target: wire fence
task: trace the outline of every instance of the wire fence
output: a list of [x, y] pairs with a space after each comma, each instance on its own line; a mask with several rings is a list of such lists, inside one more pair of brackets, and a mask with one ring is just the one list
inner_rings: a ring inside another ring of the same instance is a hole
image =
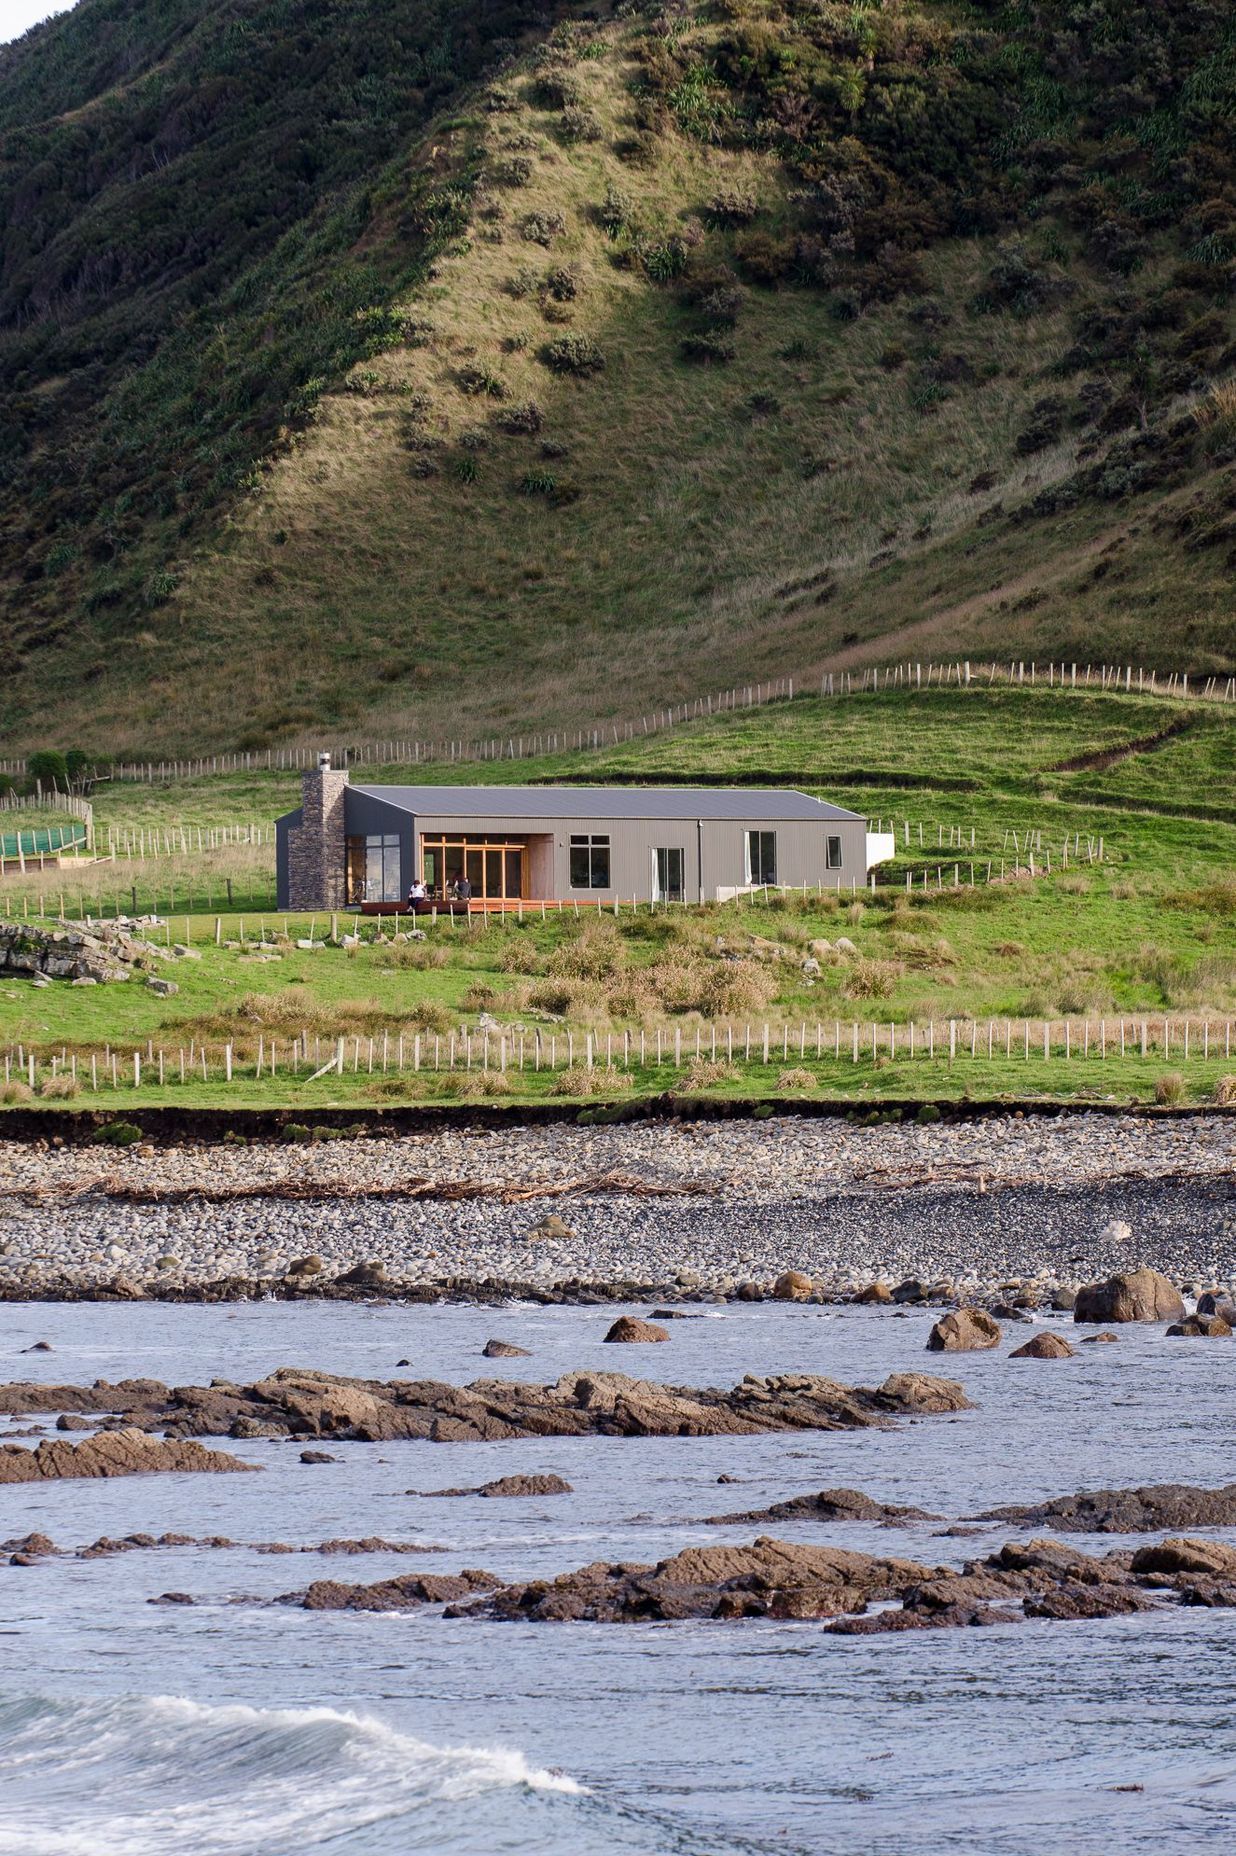
[[[336, 766], [435, 765], [510, 760], [603, 749], [657, 734], [714, 715], [810, 695], [836, 697], [938, 688], [978, 690], [998, 684], [1066, 690], [1088, 690], [1220, 703], [1236, 703], [1236, 675], [1160, 671], [1132, 665], [1100, 665], [1017, 660], [983, 663], [964, 659], [933, 663], [909, 661], [857, 670], [828, 671], [808, 678], [783, 677], [749, 683], [649, 710], [637, 718], [475, 739], [460, 738], [352, 740], [325, 744]], [[157, 784], [227, 773], [303, 770], [316, 765], [320, 744], [279, 747], [182, 759], [116, 762], [107, 769], [113, 779]], [[19, 777], [26, 773], [25, 758], [0, 759], [0, 772]]]
[[1210, 1015], [1123, 1016], [1045, 1019], [980, 1017], [916, 1020], [743, 1021], [607, 1031], [516, 1026], [429, 1033], [398, 1022], [371, 1035], [322, 1036], [307, 1030], [282, 1038], [260, 1033], [244, 1047], [231, 1040], [120, 1047], [39, 1049], [18, 1043], [4, 1051], [4, 1084], [47, 1095], [248, 1082], [309, 1083], [328, 1077], [434, 1075], [516, 1078], [572, 1072], [621, 1074], [628, 1078], [668, 1071], [677, 1083], [695, 1073], [703, 1087], [719, 1081], [718, 1069], [778, 1070], [783, 1086], [809, 1085], [820, 1068], [910, 1064], [1075, 1063], [1098, 1066], [1117, 1060], [1182, 1064], [1232, 1061], [1233, 1020]]

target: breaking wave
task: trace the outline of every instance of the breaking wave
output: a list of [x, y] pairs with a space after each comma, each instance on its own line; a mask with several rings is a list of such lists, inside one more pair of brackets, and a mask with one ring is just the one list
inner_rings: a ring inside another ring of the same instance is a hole
[[207, 1705], [173, 1696], [63, 1701], [40, 1698], [0, 1701], [0, 1788], [6, 1803], [0, 1822], [0, 1856], [287, 1856], [318, 1850], [372, 1856], [454, 1847], [484, 1851], [550, 1846], [558, 1841], [545, 1816], [587, 1796], [585, 1788], [565, 1774], [534, 1767], [517, 1748], [433, 1745], [367, 1715], [321, 1706], [262, 1708], [238, 1704]]

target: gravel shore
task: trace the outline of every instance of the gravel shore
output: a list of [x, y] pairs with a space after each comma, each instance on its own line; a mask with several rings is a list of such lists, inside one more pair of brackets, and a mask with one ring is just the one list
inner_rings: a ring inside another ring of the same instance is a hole
[[[295, 1257], [321, 1258], [320, 1282], [373, 1258], [408, 1288], [550, 1290], [556, 1285], [641, 1284], [679, 1293], [733, 1294], [741, 1282], [764, 1283], [788, 1267], [811, 1274], [823, 1294], [844, 1293], [876, 1277], [946, 1279], [968, 1292], [1019, 1279], [1064, 1286], [1146, 1262], [1186, 1285], [1224, 1286], [1236, 1278], [1236, 1120], [1219, 1115], [1172, 1119], [1080, 1115], [873, 1128], [787, 1117], [757, 1122], [661, 1123], [468, 1131], [278, 1147], [189, 1146], [125, 1152], [0, 1144], [0, 1293], [87, 1293], [117, 1277], [175, 1295], [227, 1277], [275, 1285]], [[566, 1221], [566, 1234], [536, 1231], [548, 1212]], [[621, 1188], [622, 1181], [663, 1189], [653, 1197]], [[459, 1187], [488, 1196], [441, 1198]]]

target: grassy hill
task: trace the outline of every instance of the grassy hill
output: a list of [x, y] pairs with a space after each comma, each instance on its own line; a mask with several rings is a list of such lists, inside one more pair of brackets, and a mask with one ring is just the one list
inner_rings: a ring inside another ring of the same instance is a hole
[[5, 735], [24, 745], [70, 737], [95, 750], [182, 751], [311, 737], [317, 728], [451, 733], [622, 715], [723, 682], [958, 650], [1225, 669], [1236, 662], [1230, 587], [1235, 479], [1236, 37], [1225, 5], [1013, 0], [1004, 6], [909, 0], [853, 6], [754, 0], [536, 12], [511, 0], [466, 9], [447, 0], [216, 0], [208, 6], [84, 0], [0, 56], [0, 205], [6, 226], [0, 294], [0, 598], [19, 661], [0, 689]]

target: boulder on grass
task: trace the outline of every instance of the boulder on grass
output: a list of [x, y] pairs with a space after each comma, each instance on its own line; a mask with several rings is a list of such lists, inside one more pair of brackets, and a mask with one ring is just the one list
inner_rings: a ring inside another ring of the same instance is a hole
[[1184, 1302], [1171, 1282], [1157, 1271], [1145, 1267], [1134, 1270], [1116, 1273], [1105, 1281], [1088, 1285], [1079, 1290], [1074, 1310], [1075, 1322], [1176, 1321], [1182, 1319], [1186, 1313]]
[[964, 1351], [993, 1349], [1001, 1342], [1002, 1331], [998, 1323], [987, 1310], [975, 1307], [966, 1307], [950, 1312], [934, 1324], [926, 1345], [929, 1351]]
[[1021, 1346], [1010, 1353], [1009, 1359], [1058, 1359], [1075, 1357], [1075, 1351], [1064, 1338], [1050, 1331], [1038, 1334]]
[[622, 1316], [615, 1321], [603, 1339], [609, 1343], [663, 1342], [669, 1339], [667, 1331], [653, 1323], [632, 1316]]

